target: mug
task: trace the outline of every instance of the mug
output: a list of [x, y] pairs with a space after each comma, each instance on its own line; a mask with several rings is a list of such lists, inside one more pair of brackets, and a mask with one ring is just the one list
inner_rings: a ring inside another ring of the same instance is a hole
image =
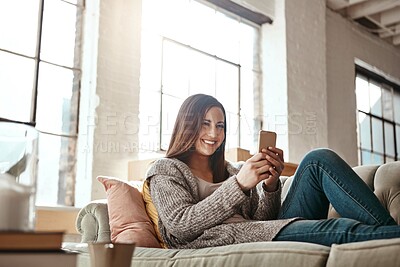
[[108, 243], [101, 242], [97, 243], [88, 243], [89, 248], [91, 267], [130, 267], [131, 265], [132, 258], [135, 247], [135, 243], [127, 244], [129, 243]]

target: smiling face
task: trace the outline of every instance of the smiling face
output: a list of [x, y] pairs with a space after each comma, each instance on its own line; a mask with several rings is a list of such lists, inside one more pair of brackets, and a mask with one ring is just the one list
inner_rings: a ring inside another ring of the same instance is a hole
[[199, 136], [195, 144], [195, 151], [199, 154], [205, 156], [210, 156], [214, 154], [214, 153], [220, 146], [223, 142], [225, 138], [224, 127], [225, 129], [225, 119], [223, 111], [217, 107], [211, 107], [207, 112], [202, 122], [201, 130], [200, 131]]

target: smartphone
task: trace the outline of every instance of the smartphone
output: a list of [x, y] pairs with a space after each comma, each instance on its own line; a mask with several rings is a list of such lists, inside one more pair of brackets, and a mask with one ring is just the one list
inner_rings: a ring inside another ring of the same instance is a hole
[[258, 150], [260, 153], [262, 149], [265, 148], [272, 147], [276, 147], [276, 139], [277, 135], [275, 132], [269, 131], [260, 130], [259, 133], [258, 146]]

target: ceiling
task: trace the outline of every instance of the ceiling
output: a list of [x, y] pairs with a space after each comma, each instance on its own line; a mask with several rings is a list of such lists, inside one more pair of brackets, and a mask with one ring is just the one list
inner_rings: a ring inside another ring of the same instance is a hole
[[327, 6], [334, 11], [339, 13], [348, 18], [360, 24], [370, 32], [389, 42], [397, 47], [400, 47], [400, 0], [327, 0]]

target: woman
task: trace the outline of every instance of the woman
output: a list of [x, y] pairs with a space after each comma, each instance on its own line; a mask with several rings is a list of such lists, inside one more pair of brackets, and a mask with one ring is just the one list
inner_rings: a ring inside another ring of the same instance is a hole
[[[198, 94], [186, 98], [179, 111], [166, 157], [155, 162], [146, 174], [150, 185], [150, 193], [159, 215], [159, 230], [167, 246], [171, 248], [199, 248], [249, 242], [272, 241], [301, 241], [321, 244], [329, 246], [333, 244], [378, 239], [400, 237], [400, 228], [367, 186], [340, 157], [330, 150], [322, 149], [310, 151], [300, 163], [285, 201], [281, 204], [281, 186], [279, 177], [283, 169], [283, 151], [277, 148], [266, 148], [241, 164], [235, 164], [225, 161], [226, 119], [224, 108], [214, 97]], [[330, 202], [343, 218], [335, 219], [326, 219]]]

